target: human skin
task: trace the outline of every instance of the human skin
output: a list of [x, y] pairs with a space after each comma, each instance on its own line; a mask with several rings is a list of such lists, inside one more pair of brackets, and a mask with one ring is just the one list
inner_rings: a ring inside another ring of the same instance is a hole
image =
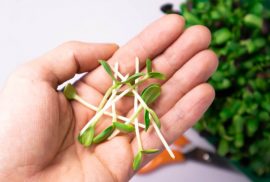
[[[40, 57], [21, 66], [10, 76], [0, 94], [0, 181], [52, 181], [56, 182], [61, 181], [127, 181], [136, 173], [132, 169], [133, 158], [137, 151], [137, 142], [133, 135], [120, 135], [110, 140], [90, 148], [85, 148], [77, 142], [77, 136], [80, 130], [95, 113], [75, 101], [69, 101], [64, 97], [63, 93], [56, 90], [58, 85], [71, 78], [77, 73], [88, 72], [82, 79], [75, 84], [78, 94], [93, 105], [98, 105], [103, 95], [112, 83], [111, 79], [99, 64], [98, 59], [105, 59], [111, 65], [119, 61], [120, 71], [123, 75], [134, 72], [134, 60], [137, 55], [140, 59], [141, 70], [144, 69], [145, 59], [149, 57], [153, 60], [153, 69], [162, 72], [167, 76], [167, 80], [160, 82], [162, 86], [162, 93], [160, 97], [152, 107], [157, 113], [161, 120], [161, 131], [168, 142], [171, 143], [196, 122], [203, 114], [212, 102], [214, 98], [214, 89], [206, 82], [218, 65], [217, 56], [208, 48], [211, 37], [209, 30], [202, 26], [194, 26], [184, 30], [184, 19], [177, 15], [166, 15], [150, 25], [142, 32], [122, 47], [112, 44], [97, 44], [72, 41], [63, 44]], [[150, 127], [149, 132], [140, 132], [144, 148], [162, 148], [162, 143]], [[123, 98], [117, 105], [117, 111], [123, 115], [130, 115], [133, 107], [132, 100]], [[97, 125], [97, 132], [105, 127], [109, 120], [105, 118], [103, 124]], [[144, 165], [156, 155], [148, 155], [142, 160]]]

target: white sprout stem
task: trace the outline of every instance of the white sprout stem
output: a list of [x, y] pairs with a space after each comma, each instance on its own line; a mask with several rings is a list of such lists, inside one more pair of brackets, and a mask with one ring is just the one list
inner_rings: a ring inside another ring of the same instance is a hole
[[167, 143], [160, 130], [156, 124], [152, 119], [150, 115], [150, 117], [151, 121], [157, 134], [160, 139], [160, 141], [161, 141], [168, 152], [171, 158], [175, 159], [175, 156], [170, 147]]
[[[117, 118], [116, 109], [115, 103], [112, 103], [112, 114], [113, 112], [112, 122], [115, 122]], [[114, 72], [114, 76], [117, 80], [118, 66], [118, 62], [116, 62], [114, 68], [115, 74]], [[112, 94], [116, 94], [117, 90], [116, 92], [116, 89], [113, 89]], [[113, 79], [113, 84], [114, 86], [115, 82]]]
[[148, 109], [149, 108], [142, 98], [141, 97], [136, 90], [132, 90], [132, 91], [134, 95], [136, 99], [137, 97], [137, 99], [144, 108]]
[[99, 109], [95, 106], [89, 103], [83, 99], [78, 95], [75, 95], [74, 100], [78, 101], [80, 103], [86, 107], [92, 110], [97, 112], [98, 110]]
[[120, 99], [127, 93], [130, 92], [126, 90], [126, 93], [125, 92], [125, 91], [119, 95], [120, 96], [114, 97], [116, 96], [116, 92], [112, 94], [108, 101], [106, 102], [105, 106], [94, 115], [83, 128], [80, 132], [80, 136], [81, 135], [88, 129], [86, 128], [89, 128], [91, 124], [95, 124], [98, 120], [104, 113], [106, 110], [110, 108], [112, 104]]
[[[90, 127], [91, 124], [95, 124], [96, 121], [97, 123], [97, 121], [104, 113], [108, 108], [110, 108], [113, 103], [116, 102], [126, 95], [126, 94], [132, 90], [134, 88], [128, 88], [119, 95], [116, 97], [115, 98], [116, 93], [112, 95], [108, 101], [102, 109], [97, 113], [96, 114], [95, 116], [91, 118], [88, 122], [83, 128], [80, 132], [80, 136], [81, 135], [86, 131], [88, 127]], [[113, 98], [115, 99], [112, 99]]]
[[[135, 103], [136, 103], [134, 99], [134, 108], [133, 114], [126, 122], [125, 120], [125, 124], [133, 123], [132, 122], [134, 119], [135, 121], [139, 112], [143, 107], [141, 104], [138, 108], [138, 101], [137, 103], [137, 107], [135, 110]], [[116, 73], [122, 81], [125, 81], [125, 78], [121, 73], [116, 70], [114, 70], [114, 73]], [[107, 139], [110, 140], [114, 137], [117, 136], [120, 132], [119, 130], [115, 130], [112, 135]], [[138, 120], [138, 125], [141, 127], [142, 124], [144, 129], [145, 127], [145, 125], [141, 123]], [[135, 128], [136, 137], [137, 136], [141, 136], [137, 134], [136, 127], [136, 122], [134, 122]], [[130, 87], [128, 90], [130, 91], [132, 89], [133, 92], [133, 88]], [[138, 143], [139, 146], [143, 146], [142, 145]], [[137, 80], [138, 82], [138, 79], [136, 79], [135, 84]], [[139, 64], [138, 66], [138, 71], [139, 69]], [[141, 144], [141, 141], [137, 141], [140, 142]], [[135, 99], [137, 98], [133, 98]], [[137, 71], [137, 68], [136, 69]]]
[[[155, 128], [157, 134], [160, 139], [160, 140], [168, 152], [171, 157], [171, 158], [175, 159], [175, 156], [172, 151], [165, 139], [162, 134], [160, 130], [156, 124], [155, 121], [154, 123], [151, 117], [151, 115], [149, 116], [154, 127], [154, 130]], [[144, 99], [139, 99], [140, 98], [141, 98], [136, 91], [135, 97], [137, 97], [140, 102], [141, 102], [141, 105], [146, 105], [146, 103], [142, 100]]]
[[[160, 139], [160, 140], [168, 152], [171, 157], [171, 158], [175, 159], [175, 156], [172, 151], [168, 144], [164, 138], [158, 127], [155, 122], [154, 122], [151, 120], [152, 124], [153, 122], [154, 129], [155, 129], [157, 134]], [[137, 98], [142, 106], [146, 108], [148, 108], [147, 104], [146, 104], [136, 90], [132, 89], [132, 91], [135, 97], [137, 97]], [[119, 71], [118, 73], [118, 77], [119, 75], [120, 79], [124, 79], [124, 77]], [[149, 117], [151, 118], [151, 116]]]
[[[116, 73], [121, 80], [122, 81], [126, 80], [125, 79], [125, 78], [121, 73], [116, 70], [112, 70], [115, 72], [113, 73]], [[119, 130], [115, 130], [114, 133], [107, 139], [109, 140], [118, 135], [120, 132]], [[125, 121], [125, 125], [126, 124], [132, 123], [132, 119], [128, 119], [130, 120]], [[127, 90], [131, 91], [132, 88], [132, 93], [133, 92], [136, 92], [137, 93], [137, 90], [135, 91], [133, 88], [129, 87]], [[137, 114], [136, 116], [134, 115], [137, 111], [138, 113], [138, 109], [134, 109], [134, 114], [130, 117], [133, 118], [133, 116], [137, 117]], [[138, 122], [138, 124], [141, 128], [142, 126], [140, 125], [143, 125], [143, 128], [145, 128], [145, 124], [144, 126], [142, 123]], [[136, 126], [134, 122], [135, 128], [136, 129]], [[138, 82], [138, 79], [135, 80]], [[136, 130], [134, 131], [136, 132]], [[136, 58], [137, 60], [137, 57]], [[147, 108], [147, 105], [146, 106]], [[141, 106], [140, 107], [141, 109]]]
[[[141, 141], [139, 128], [138, 121], [138, 117], [136, 117], [134, 121], [135, 121], [135, 132], [138, 145], [139, 150], [143, 150], [142, 142]], [[138, 108], [138, 101], [137, 97], [134, 97], [134, 113], [136, 113]], [[135, 73], [139, 73], [139, 61], [138, 57], [136, 57], [135, 62], [135, 66], [136, 70]], [[138, 90], [138, 86], [137, 86], [133, 89], [136, 91]], [[135, 84], [138, 83], [138, 79], [136, 79], [135, 82]]]
[[[87, 102], [79, 96], [77, 94], [74, 98], [74, 100], [78, 101], [80, 103], [86, 107], [92, 110], [97, 112], [98, 110], [99, 109], [95, 106]], [[117, 115], [116, 118], [123, 121], [128, 122], [129, 120], [129, 118], [119, 115]], [[106, 115], [112, 117], [113, 117], [113, 113], [106, 111], [105, 110], [104, 115]], [[145, 128], [145, 125], [141, 123], [139, 123], [139, 125], [141, 128]]]

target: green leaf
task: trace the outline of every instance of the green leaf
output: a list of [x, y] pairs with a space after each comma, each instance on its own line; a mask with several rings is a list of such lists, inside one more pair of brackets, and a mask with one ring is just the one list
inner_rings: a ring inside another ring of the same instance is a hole
[[151, 154], [159, 152], [159, 149], [148, 149], [146, 150], [145, 150], [140, 151], [144, 154]]
[[263, 25], [263, 19], [260, 17], [253, 14], [247, 14], [244, 18], [244, 22], [246, 25], [261, 29]]
[[152, 84], [150, 85], [144, 89], [141, 95], [142, 99], [144, 100], [146, 104], [150, 104], [154, 102], [160, 95], [161, 91], [161, 88], [159, 84]]
[[102, 142], [106, 140], [113, 132], [115, 128], [112, 124], [111, 126], [108, 127], [99, 134], [98, 135], [94, 137], [93, 142], [93, 143], [97, 144]]
[[144, 112], [144, 117], [145, 127], [145, 131], [147, 131], [150, 125], [149, 111], [145, 109]]
[[213, 35], [213, 42], [219, 45], [224, 43], [230, 39], [232, 35], [229, 29], [227, 28], [223, 28], [221, 29], [220, 29], [214, 32]]
[[237, 148], [241, 148], [244, 144], [244, 137], [242, 133], [237, 133], [239, 134], [236, 134], [234, 143]]
[[247, 126], [246, 124], [247, 129], [247, 133], [249, 137], [252, 137], [258, 129], [259, 123], [259, 121], [258, 120], [250, 119], [247, 121]]
[[260, 111], [259, 115], [258, 116], [261, 121], [269, 121], [270, 120], [270, 116], [268, 112], [264, 111]]
[[83, 134], [78, 136], [78, 140], [83, 146], [87, 147], [91, 146], [93, 140], [94, 134], [95, 130], [94, 132], [94, 127], [92, 126], [90, 126]]
[[261, 102], [261, 106], [265, 111], [270, 112], [270, 103], [269, 105], [268, 101], [264, 100], [262, 101]]
[[135, 129], [133, 125], [129, 124], [127, 124], [119, 122], [113, 122], [114, 127], [122, 132], [129, 133], [134, 131]]
[[148, 58], [146, 59], [146, 63], [147, 73], [153, 72], [152, 71], [152, 64], [150, 59]]
[[159, 128], [161, 128], [161, 124], [159, 119], [157, 115], [153, 110], [149, 110], [150, 113], [154, 121], [158, 127]]
[[183, 11], [183, 15], [187, 22], [189, 24], [193, 25], [198, 24], [202, 24], [201, 20], [191, 13], [190, 13], [187, 11], [185, 11], [184, 13]]
[[65, 87], [63, 92], [66, 98], [70, 100], [74, 99], [74, 98], [76, 95], [76, 90], [74, 86], [69, 83], [65, 86]]
[[165, 78], [167, 77], [163, 74], [159, 72], [149, 72], [148, 74], [149, 78], [153, 78], [163, 80], [167, 79]]
[[145, 75], [145, 73], [136, 73], [134, 74], [127, 78], [128, 79], [122, 82], [123, 83], [134, 83], [134, 81], [140, 77]]
[[224, 156], [228, 153], [229, 149], [229, 145], [228, 142], [224, 139], [220, 139], [222, 140], [219, 142], [218, 151], [217, 149], [218, 154], [222, 155], [220, 156]]
[[114, 81], [117, 81], [114, 76], [110, 66], [109, 65], [106, 61], [102, 60], [99, 61], [99, 62], [103, 67], [105, 70]]
[[141, 164], [142, 160], [142, 153], [140, 150], [135, 157], [133, 161], [133, 170], [138, 170]]
[[238, 133], [242, 133], [243, 131], [244, 121], [243, 117], [239, 115], [235, 115], [233, 118], [233, 125], [235, 128], [235, 132]]
[[262, 3], [256, 2], [258, 3], [255, 3], [250, 11], [250, 12], [260, 16], [262, 15], [263, 11], [264, 8]]

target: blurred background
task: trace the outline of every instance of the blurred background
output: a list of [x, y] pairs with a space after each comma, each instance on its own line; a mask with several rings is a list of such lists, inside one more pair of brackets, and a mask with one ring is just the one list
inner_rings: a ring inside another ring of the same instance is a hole
[[0, 0], [0, 20], [1, 26], [0, 33], [1, 67], [0, 86], [3, 86], [4, 82], [12, 70], [21, 64], [38, 56], [64, 42], [70, 40], [78, 40], [92, 42], [115, 42], [122, 45], [139, 32], [151, 22], [167, 13], [174, 13], [183, 15], [187, 22], [187, 27], [196, 24], [202, 24], [208, 27], [212, 31], [213, 37], [211, 48], [218, 54], [220, 62], [218, 70], [209, 81], [216, 89], [216, 98], [213, 105], [197, 125], [174, 143], [172, 147], [178, 154], [177, 160], [173, 162], [163, 153], [145, 168], [142, 175], [136, 175], [131, 181], [201, 181], [270, 181], [270, 93], [270, 33], [270, 0], [252, 0], [247, 1], [241, 0], [173, 0], [169, 1], [159, 0], [130, 0], [98, 1], [76, 0], [43, 1], [25, 0]]

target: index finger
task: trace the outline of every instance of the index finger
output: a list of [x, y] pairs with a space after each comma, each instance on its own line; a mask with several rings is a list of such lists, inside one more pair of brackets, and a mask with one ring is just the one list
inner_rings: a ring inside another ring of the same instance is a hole
[[[111, 67], [112, 67], [115, 62], [119, 62], [119, 69], [122, 74], [125, 75], [128, 73], [133, 73], [135, 68], [134, 67], [134, 61], [135, 57], [139, 57], [140, 61], [140, 68], [144, 68], [146, 58], [153, 58], [160, 54], [176, 40], [180, 36], [184, 29], [184, 20], [181, 16], [177, 15], [167, 15], [156, 21], [151, 24], [143, 31], [137, 36], [130, 41], [125, 45], [118, 50], [108, 61]], [[111, 78], [109, 77], [101, 66], [85, 76], [82, 81], [98, 90], [103, 93], [108, 89], [111, 84]]]

